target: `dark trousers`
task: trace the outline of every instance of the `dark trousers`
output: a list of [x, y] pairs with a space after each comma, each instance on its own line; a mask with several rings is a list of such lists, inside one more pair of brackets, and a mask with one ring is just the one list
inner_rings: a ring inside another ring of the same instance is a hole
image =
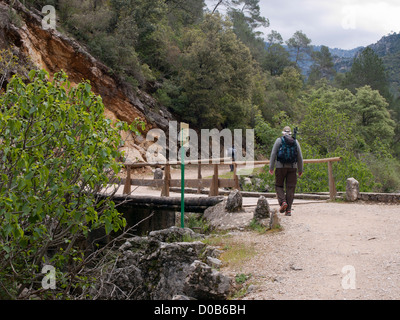
[[[234, 164], [231, 164], [230, 167], [230, 171], [233, 172], [234, 170]], [[234, 156], [233, 158], [232, 156], [232, 162], [236, 161], [235, 160]]]
[[[278, 199], [280, 206], [284, 202], [288, 203], [287, 211], [291, 211], [292, 206], [294, 198], [295, 190], [297, 182], [297, 168], [276, 168], [275, 174], [276, 182], [276, 191]], [[286, 195], [285, 192], [285, 187], [286, 189]]]

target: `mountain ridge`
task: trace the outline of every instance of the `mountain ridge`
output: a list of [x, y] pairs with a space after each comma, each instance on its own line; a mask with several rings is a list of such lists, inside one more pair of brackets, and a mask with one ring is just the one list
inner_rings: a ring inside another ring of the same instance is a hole
[[[384, 36], [375, 43], [369, 45], [356, 47], [352, 49], [328, 48], [332, 56], [336, 72], [343, 73], [350, 71], [354, 58], [358, 56], [363, 50], [369, 47], [382, 59], [387, 72], [390, 85], [390, 91], [395, 97], [399, 96], [400, 90], [400, 33], [393, 32], [393, 33]], [[307, 78], [308, 78], [313, 61], [310, 54], [305, 54], [304, 60], [299, 64], [302, 74]], [[287, 45], [282, 46], [289, 52], [291, 61], [295, 61], [295, 53], [290, 50]], [[320, 51], [323, 45], [311, 45], [311, 51]]]

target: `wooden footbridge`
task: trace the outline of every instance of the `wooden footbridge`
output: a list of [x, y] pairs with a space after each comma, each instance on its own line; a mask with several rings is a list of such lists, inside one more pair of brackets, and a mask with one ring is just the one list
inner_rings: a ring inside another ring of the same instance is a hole
[[[176, 212], [181, 210], [183, 205], [186, 212], [204, 212], [207, 208], [215, 205], [224, 200], [225, 191], [223, 188], [240, 189], [238, 174], [238, 167], [249, 163], [237, 161], [232, 163], [232, 159], [214, 159], [214, 161], [207, 159], [208, 160], [185, 161], [185, 164], [197, 165], [198, 171], [197, 179], [184, 179], [184, 193], [190, 188], [197, 191], [198, 195], [190, 197], [170, 197], [171, 190], [182, 192], [182, 183], [181, 179], [171, 179], [171, 167], [182, 165], [182, 162], [150, 163], [139, 163], [125, 164], [126, 172], [126, 178], [118, 181], [124, 185], [122, 194], [117, 195], [113, 197], [113, 201], [116, 203], [118, 210], [124, 214], [129, 226], [139, 225], [137, 231], [139, 235], [148, 231], [167, 228], [176, 224]], [[132, 173], [133, 169], [147, 167], [164, 167], [164, 179], [141, 179], [133, 178]], [[328, 159], [304, 160], [304, 163], [328, 163], [330, 199], [334, 199], [337, 195], [332, 168], [332, 163], [342, 160], [339, 158], [330, 158]], [[161, 189], [161, 196], [141, 195], [132, 194], [132, 187], [153, 187]], [[222, 165], [233, 165], [233, 178], [229, 179], [224, 179], [219, 177], [219, 167]], [[202, 169], [203, 165], [213, 165], [213, 174], [211, 178], [202, 178]], [[268, 165], [270, 161], [254, 161], [254, 166], [264, 165]], [[208, 193], [204, 196], [198, 196], [208, 190]], [[252, 196], [258, 198], [260, 194]], [[183, 221], [183, 214], [181, 218]]]
[[[193, 188], [197, 189], [199, 194], [202, 189], [209, 189], [208, 196], [213, 197], [219, 196], [220, 192], [220, 188], [231, 188], [240, 190], [238, 174], [238, 166], [247, 165], [250, 163], [243, 161], [234, 161], [225, 158], [210, 160], [212, 159], [189, 161], [185, 161], [185, 165], [190, 164], [198, 166], [198, 174], [197, 179], [184, 179], [184, 188]], [[182, 162], [174, 161], [176, 162], [156, 163], [139, 163], [125, 164], [126, 172], [126, 178], [121, 180], [124, 185], [123, 194], [131, 194], [132, 186], [161, 188], [161, 197], [169, 198], [171, 188], [181, 188], [182, 184], [181, 179], [171, 179], [171, 166], [183, 164]], [[315, 159], [304, 160], [304, 164], [319, 163], [327, 163], [329, 180], [329, 195], [331, 200], [335, 199], [337, 194], [332, 165], [335, 162], [341, 161], [340, 157], [335, 158]], [[164, 179], [160, 180], [154, 179], [142, 179], [132, 178], [132, 170], [136, 168], [148, 167], [164, 167]], [[223, 179], [219, 178], [219, 165], [233, 165], [233, 178], [229, 179]], [[202, 178], [202, 165], [213, 165], [214, 172], [211, 179]], [[268, 160], [262, 161], [253, 161], [254, 166], [261, 165], [267, 165], [271, 162]]]

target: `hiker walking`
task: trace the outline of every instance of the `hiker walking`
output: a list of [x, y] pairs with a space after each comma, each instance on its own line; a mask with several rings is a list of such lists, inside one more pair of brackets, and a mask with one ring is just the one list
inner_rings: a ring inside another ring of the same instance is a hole
[[[297, 171], [300, 178], [303, 173], [303, 159], [300, 145], [296, 138], [297, 131], [292, 137], [291, 127], [284, 127], [281, 137], [277, 139], [273, 147], [270, 158], [270, 174], [274, 175], [274, 169], [276, 166], [275, 175], [276, 191], [280, 207], [280, 212], [291, 217], [291, 213], [297, 181]], [[284, 189], [286, 185], [286, 195]]]
[[[232, 161], [235, 161], [236, 159], [236, 152], [237, 152], [235, 147], [233, 144], [231, 148], [228, 148], [227, 152], [227, 156], [232, 158]], [[234, 170], [234, 165], [232, 164], [230, 164], [230, 171], [233, 172]]]

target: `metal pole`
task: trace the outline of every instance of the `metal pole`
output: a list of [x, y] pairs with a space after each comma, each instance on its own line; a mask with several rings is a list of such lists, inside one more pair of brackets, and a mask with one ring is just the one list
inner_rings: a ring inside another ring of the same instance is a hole
[[182, 153], [181, 164], [181, 228], [184, 228], [184, 193], [185, 181], [184, 183], [185, 176], [184, 172], [185, 168], [184, 161], [185, 151], [183, 145], [181, 149], [182, 150], [181, 155]]
[[189, 137], [189, 125], [185, 123], [181, 123], [181, 228], [184, 228], [184, 198], [185, 178], [185, 172], [184, 174], [185, 168], [185, 146]]

